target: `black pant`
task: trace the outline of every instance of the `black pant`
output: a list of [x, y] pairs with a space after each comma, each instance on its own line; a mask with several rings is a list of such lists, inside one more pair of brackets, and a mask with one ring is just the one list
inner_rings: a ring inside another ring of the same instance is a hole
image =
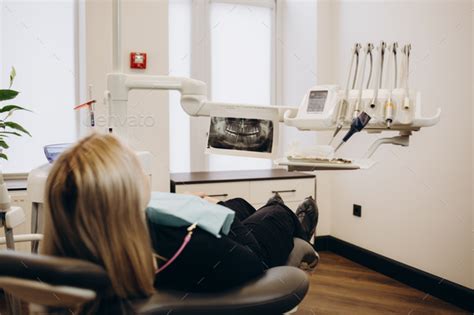
[[256, 209], [245, 200], [241, 198], [236, 198], [223, 202], [218, 203], [235, 211], [236, 217], [231, 227], [230, 238], [239, 243], [248, 247], [266, 263], [267, 267], [272, 267], [286, 264], [289, 255], [293, 248], [293, 237], [303, 238], [304, 233], [300, 223], [293, 211], [286, 206], [275, 201], [268, 203], [257, 211]]

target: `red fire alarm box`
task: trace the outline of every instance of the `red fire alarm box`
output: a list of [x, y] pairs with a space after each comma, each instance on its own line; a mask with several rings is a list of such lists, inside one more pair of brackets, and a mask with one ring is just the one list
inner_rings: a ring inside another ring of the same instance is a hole
[[130, 67], [133, 69], [146, 69], [147, 59], [147, 53], [133, 52], [130, 55]]

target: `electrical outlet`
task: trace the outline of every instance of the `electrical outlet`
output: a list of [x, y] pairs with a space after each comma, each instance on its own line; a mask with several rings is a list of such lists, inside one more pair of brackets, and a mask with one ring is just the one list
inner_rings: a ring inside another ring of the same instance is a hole
[[361, 217], [362, 213], [362, 207], [361, 205], [353, 204], [353, 215], [359, 217]]

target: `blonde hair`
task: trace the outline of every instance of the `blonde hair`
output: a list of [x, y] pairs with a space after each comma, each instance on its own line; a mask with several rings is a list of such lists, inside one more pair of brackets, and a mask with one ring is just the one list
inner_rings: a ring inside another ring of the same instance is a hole
[[144, 211], [149, 194], [149, 184], [135, 154], [116, 138], [110, 135], [93, 134], [85, 138], [62, 154], [55, 162], [47, 180], [45, 202], [45, 228], [41, 251], [45, 254], [83, 259], [96, 263], [104, 267], [109, 276], [115, 295], [122, 298], [148, 297], [153, 291], [154, 273], [150, 240], [144, 217]]

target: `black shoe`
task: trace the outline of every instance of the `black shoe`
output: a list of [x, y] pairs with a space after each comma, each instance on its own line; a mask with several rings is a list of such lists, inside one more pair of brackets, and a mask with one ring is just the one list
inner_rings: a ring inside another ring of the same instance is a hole
[[318, 208], [314, 199], [310, 196], [305, 199], [304, 202], [299, 205], [296, 211], [296, 215], [300, 222], [305, 235], [305, 240], [309, 242], [315, 233], [318, 220], [319, 213]]
[[284, 201], [283, 200], [277, 191], [267, 202], [267, 204], [276, 203], [284, 205]]

